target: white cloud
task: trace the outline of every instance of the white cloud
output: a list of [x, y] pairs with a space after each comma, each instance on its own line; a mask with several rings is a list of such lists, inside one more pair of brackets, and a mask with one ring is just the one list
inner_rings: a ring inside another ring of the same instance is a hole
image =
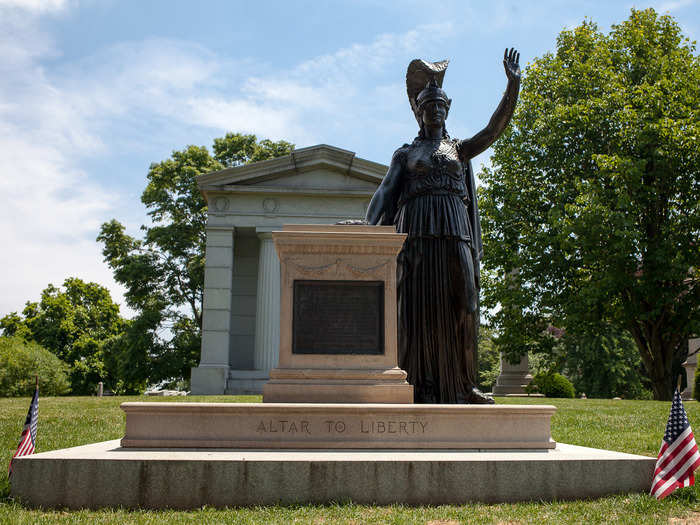
[[[395, 83], [395, 77], [391, 74], [389, 82], [385, 77], [388, 70], [398, 69], [403, 73], [408, 57], [412, 58], [437, 43], [454, 36], [453, 24], [449, 23], [424, 25], [400, 34], [381, 34], [368, 43], [357, 43], [330, 53], [306, 60], [287, 70], [264, 76], [251, 76], [243, 86], [242, 95], [230, 107], [236, 111], [225, 112], [230, 122], [255, 122], [258, 130], [275, 138], [291, 138], [299, 142], [318, 140], [318, 133], [357, 127], [357, 121], [372, 121], [375, 128], [387, 129], [395, 127], [397, 123], [380, 121], [377, 104], [386, 105], [386, 100], [403, 100], [404, 86]], [[273, 120], [266, 119], [265, 111], [273, 112]], [[274, 119], [283, 126], [271, 126]], [[236, 120], [236, 112], [246, 117]], [[393, 96], [389, 98], [383, 96], [390, 91]], [[305, 127], [300, 129], [300, 123], [305, 123]], [[257, 120], [245, 120], [250, 117]]]
[[673, 0], [660, 3], [656, 8], [656, 11], [662, 13], [672, 12], [686, 7], [694, 4], [696, 0]]
[[70, 95], [71, 103], [85, 120], [101, 119], [109, 125], [115, 120], [138, 112], [148, 119], [155, 116], [190, 126], [198, 126], [218, 132], [233, 130], [253, 133], [274, 139], [287, 139], [303, 145], [318, 138], [318, 130], [339, 127], [357, 117], [358, 107], [373, 108], [371, 93], [359, 91], [356, 86], [371, 85], [378, 91], [384, 88], [374, 80], [388, 65], [398, 61], [401, 70], [407, 57], [453, 34], [452, 24], [425, 25], [401, 34], [383, 34], [368, 43], [356, 44], [304, 61], [286, 70], [263, 74], [259, 70], [266, 68], [251, 61], [229, 62], [199, 46], [175, 40], [157, 39], [116, 45], [66, 69], [57, 83]]
[[229, 100], [223, 97], [212, 96], [206, 97], [193, 95], [181, 106], [180, 111], [184, 110], [183, 115], [189, 122], [223, 131], [233, 130], [246, 133], [256, 133], [262, 137], [269, 137], [275, 139], [294, 137], [298, 142], [308, 136], [307, 132], [298, 121], [298, 113], [295, 107], [271, 106], [266, 103], [244, 98]]
[[38, 300], [41, 290], [49, 283], [60, 285], [66, 277], [74, 276], [107, 284], [118, 298], [122, 291], [112, 280], [109, 270], [101, 261], [100, 248], [94, 240], [100, 222], [115, 200], [90, 180], [75, 162], [74, 156], [96, 150], [101, 144], [100, 138], [94, 135], [67, 93], [48, 78], [40, 60], [53, 54], [51, 39], [39, 30], [34, 15], [15, 13], [0, 18], [0, 117], [0, 157], [3, 161], [0, 176], [0, 246], [0, 271], [3, 275], [0, 298], [0, 315], [23, 307], [25, 300]]
[[[40, 292], [49, 282], [60, 285], [67, 276], [74, 276], [108, 285], [118, 299], [122, 290], [113, 283], [108, 269], [101, 261], [100, 249], [94, 239], [102, 218], [115, 201], [88, 180], [86, 175], [70, 164], [62, 149], [44, 142], [46, 135], [61, 133], [55, 129], [37, 129], [37, 133], [12, 125], [4, 125], [0, 130], [0, 154], [4, 167], [0, 180], [0, 193], [2, 197], [0, 208], [0, 245], [4, 247], [0, 252], [0, 270], [3, 276], [0, 313], [20, 309], [26, 300], [38, 300]], [[50, 119], [51, 104], [46, 104], [39, 110]], [[71, 143], [69, 139], [58, 143]]]
[[68, 3], [66, 0], [0, 0], [0, 9], [5, 8], [11, 8], [18, 9], [30, 12], [41, 13], [60, 11], [66, 8]]

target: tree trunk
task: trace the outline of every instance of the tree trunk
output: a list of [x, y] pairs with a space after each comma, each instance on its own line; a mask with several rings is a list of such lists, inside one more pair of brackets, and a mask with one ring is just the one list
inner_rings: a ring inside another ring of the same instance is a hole
[[654, 400], [668, 401], [672, 399], [673, 388], [672, 386], [673, 380], [669, 369], [668, 374], [658, 374], [654, 377], [650, 377], [652, 384], [652, 389]]
[[630, 331], [639, 350], [642, 361], [652, 385], [653, 396], [655, 400], [671, 400], [673, 395], [673, 386], [675, 382], [672, 371], [673, 357], [677, 344], [665, 340], [662, 330], [659, 330], [657, 323], [648, 322], [633, 322]]

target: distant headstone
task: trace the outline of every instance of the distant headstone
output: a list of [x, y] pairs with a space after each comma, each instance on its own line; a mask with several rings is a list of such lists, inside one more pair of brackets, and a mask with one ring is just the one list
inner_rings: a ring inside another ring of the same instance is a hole
[[700, 349], [700, 338], [695, 338], [688, 341], [689, 352], [687, 360], [682, 365], [685, 370], [687, 382], [687, 385], [681, 394], [683, 399], [688, 399], [697, 398], [698, 393], [693, 392], [695, 375], [697, 367], [697, 353]]
[[532, 376], [529, 371], [529, 366], [528, 355], [526, 354], [521, 357], [520, 362], [514, 365], [509, 363], [505, 356], [501, 354], [500, 361], [500, 374], [493, 388], [493, 395], [497, 396], [516, 395], [522, 395], [526, 394], [525, 388], [532, 380]]

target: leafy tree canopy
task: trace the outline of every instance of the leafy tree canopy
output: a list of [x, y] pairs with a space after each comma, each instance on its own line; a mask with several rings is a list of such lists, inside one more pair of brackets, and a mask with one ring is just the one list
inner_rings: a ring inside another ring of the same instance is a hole
[[35, 386], [35, 377], [38, 378], [41, 395], [46, 396], [55, 396], [65, 394], [71, 391], [68, 376], [69, 366], [55, 355], [35, 342], [26, 340], [18, 335], [13, 337], [0, 337], [0, 397], [32, 396]]
[[103, 256], [114, 272], [115, 280], [126, 287], [125, 300], [137, 314], [125, 332], [108, 343], [106, 351], [108, 361], [118, 368], [126, 391], [139, 390], [149, 381], [153, 382], [171, 378], [189, 377], [190, 368], [197, 365], [200, 351], [205, 248], [206, 203], [197, 186], [196, 176], [253, 161], [259, 161], [289, 153], [294, 145], [284, 141], [258, 140], [255, 135], [228, 133], [225, 137], [214, 139], [213, 156], [206, 147], [189, 146], [182, 150], [173, 152], [169, 159], [151, 165], [147, 175], [147, 185], [141, 197], [152, 223], [141, 226], [143, 237], [139, 239], [126, 234], [124, 226], [115, 219], [103, 224], [97, 240], [103, 244]]
[[560, 372], [570, 379], [578, 393], [585, 394], [590, 398], [610, 398], [618, 396], [628, 399], [650, 399], [649, 381], [643, 368], [638, 349], [629, 334], [608, 324], [602, 323], [593, 331], [576, 333], [576, 337], [566, 337], [563, 331], [550, 327], [549, 332], [554, 341], [551, 352], [531, 354], [530, 366], [534, 374]]
[[509, 130], [494, 146], [493, 166], [480, 174], [485, 185], [481, 195], [485, 249], [484, 304], [493, 309], [500, 305], [491, 320], [500, 334], [498, 345], [514, 360], [526, 350], [549, 351], [553, 345], [546, 328], [554, 326], [565, 330], [566, 338], [595, 333], [603, 322], [630, 334], [635, 343], [657, 399], [669, 399], [674, 381], [673, 362], [682, 353], [689, 335], [700, 331], [700, 289], [698, 285], [700, 253], [700, 65], [694, 44], [686, 40], [671, 16], [658, 16], [653, 9], [632, 10], [630, 18], [604, 35], [590, 20], [558, 35], [556, 51], [536, 59], [526, 68], [520, 101]]
[[34, 341], [51, 352], [64, 362], [71, 366], [71, 388], [74, 394], [92, 394], [98, 381], [109, 381], [110, 375], [104, 364], [103, 342], [120, 333], [129, 324], [119, 316], [119, 306], [112, 301], [109, 291], [97, 283], [85, 282], [77, 278], [67, 278], [63, 284], [63, 290], [51, 284], [43, 291], [39, 302], [28, 302], [21, 314], [13, 312], [0, 319], [0, 326], [5, 336], [17, 336], [29, 341]]

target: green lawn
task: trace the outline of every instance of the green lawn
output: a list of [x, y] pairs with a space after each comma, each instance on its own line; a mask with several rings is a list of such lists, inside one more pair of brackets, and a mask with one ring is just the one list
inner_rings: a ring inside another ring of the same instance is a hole
[[[0, 523], [17, 524], [56, 523], [144, 523], [182, 524], [187, 523], [311, 523], [318, 524], [411, 523], [441, 525], [461, 523], [494, 523], [505, 524], [528, 523], [668, 523], [700, 523], [700, 491], [694, 487], [679, 491], [662, 502], [640, 494], [616, 496], [590, 501], [543, 503], [422, 507], [389, 506], [385, 507], [357, 505], [347, 503], [335, 505], [217, 509], [206, 508], [191, 512], [106, 510], [102, 511], [42, 511], [28, 510], [9, 499], [7, 476], [4, 472], [0, 477]], [[657, 453], [671, 403], [646, 401], [499, 399], [499, 403], [555, 404], [558, 408], [552, 422], [553, 438], [559, 442], [653, 456]], [[118, 438], [124, 434], [124, 418], [119, 406], [120, 402], [140, 400], [171, 402], [248, 402], [260, 400], [258, 396], [162, 398], [128, 397], [87, 398], [83, 397], [40, 398], [38, 452]], [[0, 399], [0, 468], [5, 469], [17, 444], [29, 403], [29, 398], [13, 399]], [[688, 401], [686, 408], [692, 426], [700, 428], [700, 404]]]

